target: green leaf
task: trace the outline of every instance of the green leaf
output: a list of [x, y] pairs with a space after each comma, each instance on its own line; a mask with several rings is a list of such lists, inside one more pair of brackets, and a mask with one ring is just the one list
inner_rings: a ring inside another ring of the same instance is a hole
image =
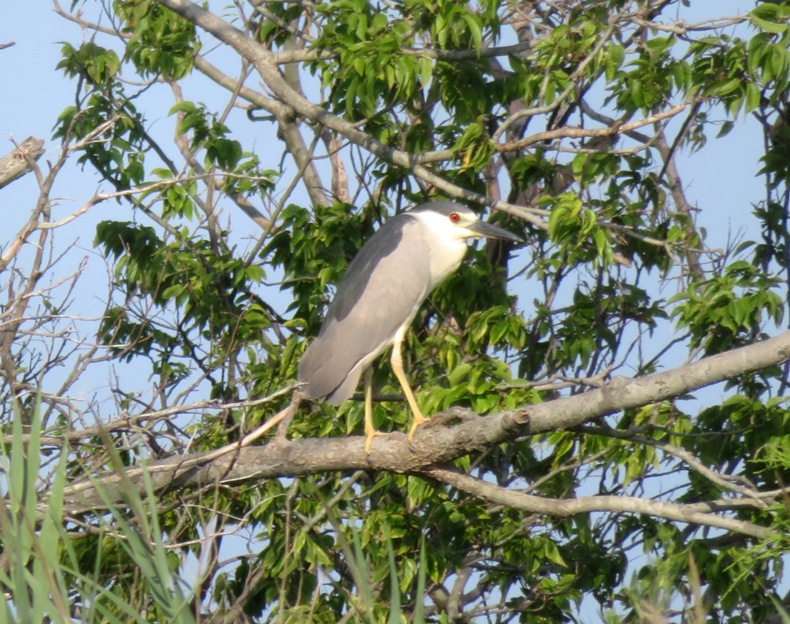
[[430, 82], [433, 72], [433, 63], [432, 59], [425, 57], [421, 57], [419, 61], [420, 69], [420, 81], [423, 87], [427, 88]]
[[749, 14], [749, 18], [752, 23], [759, 28], [764, 31], [777, 34], [786, 32], [788, 27], [786, 23], [775, 23], [759, 17], [753, 12]]

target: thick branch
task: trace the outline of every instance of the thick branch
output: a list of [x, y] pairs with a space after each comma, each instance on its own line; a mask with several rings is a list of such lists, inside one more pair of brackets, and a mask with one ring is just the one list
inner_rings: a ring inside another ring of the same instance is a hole
[[[582, 394], [483, 417], [464, 410], [434, 418], [434, 422], [419, 429], [411, 444], [401, 432], [375, 437], [370, 454], [364, 451], [364, 438], [307, 439], [255, 447], [232, 448], [223, 453], [215, 452], [168, 458], [149, 464], [146, 469], [156, 490], [200, 487], [211, 484], [237, 482], [338, 471], [379, 470], [396, 472], [427, 473], [436, 466], [501, 443], [540, 433], [569, 428], [617, 411], [659, 402], [732, 377], [766, 368], [790, 360], [790, 331], [768, 340], [686, 364], [673, 370], [635, 379], [617, 378], [600, 388]], [[80, 513], [103, 505], [103, 498], [97, 494], [94, 483], [75, 484], [66, 495], [66, 508], [72, 513]], [[98, 480], [113, 498], [120, 500], [120, 493], [115, 487], [116, 480], [112, 476]], [[141, 469], [129, 470], [129, 477], [142, 488]]]

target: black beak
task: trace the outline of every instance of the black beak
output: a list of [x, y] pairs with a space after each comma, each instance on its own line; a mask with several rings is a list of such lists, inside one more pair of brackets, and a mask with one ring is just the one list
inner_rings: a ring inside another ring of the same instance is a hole
[[523, 242], [522, 238], [502, 228], [483, 221], [477, 221], [467, 227], [467, 228], [482, 237], [496, 239], [509, 240], [515, 242]]

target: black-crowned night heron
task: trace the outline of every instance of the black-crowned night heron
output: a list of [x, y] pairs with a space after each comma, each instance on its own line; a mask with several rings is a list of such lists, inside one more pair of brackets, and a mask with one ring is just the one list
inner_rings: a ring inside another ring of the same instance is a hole
[[349, 265], [326, 314], [318, 335], [305, 352], [298, 367], [298, 381], [304, 384], [301, 389], [302, 398], [325, 401], [337, 406], [352, 396], [361, 376], [365, 371], [365, 418], [366, 450], [370, 450], [372, 439], [377, 433], [372, 423], [372, 376], [370, 366], [374, 359], [392, 345], [391, 365], [413, 414], [414, 421], [409, 433], [410, 440], [418, 426], [427, 420], [421, 412], [403, 369], [401, 350], [403, 340], [410, 323], [428, 294], [460, 265], [467, 248], [466, 239], [482, 237], [520, 241], [519, 237], [503, 229], [482, 221], [469, 209], [455, 202], [431, 202], [392, 217], [369, 239]]

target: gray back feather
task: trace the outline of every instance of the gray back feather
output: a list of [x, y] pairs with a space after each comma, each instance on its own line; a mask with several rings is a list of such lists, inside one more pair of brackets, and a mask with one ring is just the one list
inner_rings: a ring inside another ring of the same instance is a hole
[[391, 218], [370, 238], [350, 264], [328, 309], [318, 336], [307, 349], [299, 365], [298, 380], [307, 384], [302, 390], [305, 397], [311, 399], [326, 399], [336, 406], [350, 397], [358, 384], [363, 368], [390, 345], [399, 328], [410, 322], [427, 294], [426, 290], [430, 281], [428, 245], [422, 236], [419, 224], [406, 212]]

